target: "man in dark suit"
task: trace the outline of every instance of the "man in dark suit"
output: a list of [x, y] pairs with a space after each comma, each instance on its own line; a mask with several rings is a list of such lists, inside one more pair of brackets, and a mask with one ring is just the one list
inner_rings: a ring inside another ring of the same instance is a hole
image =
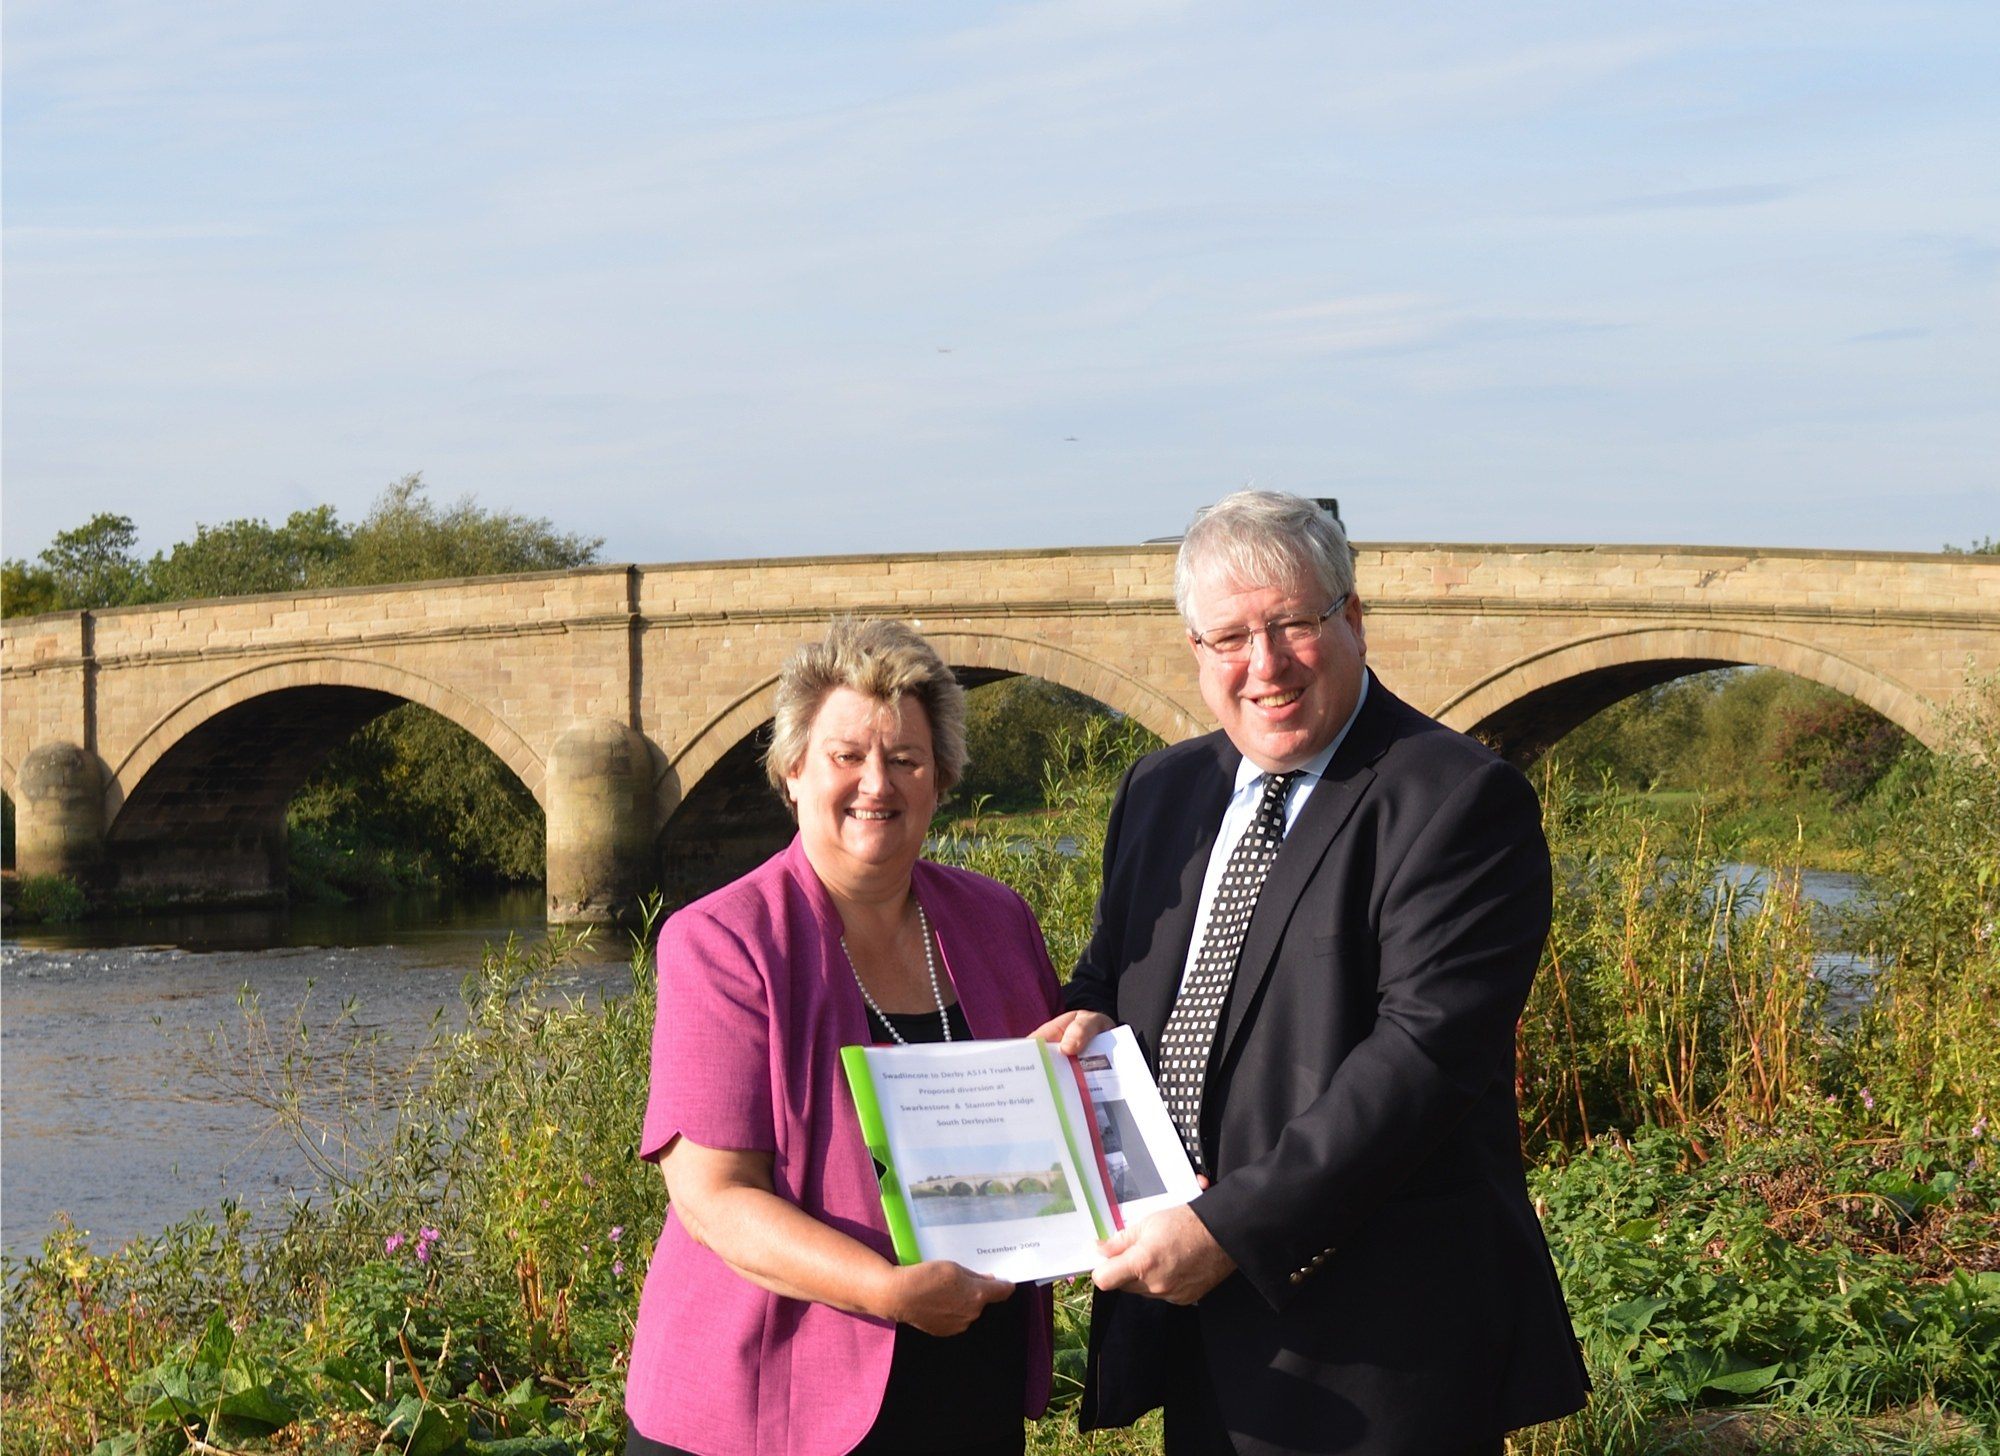
[[1175, 592], [1218, 732], [1150, 754], [1127, 774], [1111, 814], [1093, 938], [1068, 987], [1069, 1012], [1042, 1030], [1072, 1050], [1116, 1021], [1133, 1026], [1207, 1188], [1190, 1206], [1156, 1214], [1108, 1240], [1096, 1285], [1082, 1426], [1120, 1426], [1164, 1404], [1167, 1456], [1309, 1452], [1375, 1456], [1498, 1456], [1507, 1431], [1579, 1409], [1588, 1387], [1550, 1257], [1525, 1190], [1514, 1086], [1514, 1033], [1550, 922], [1551, 872], [1534, 793], [1522, 775], [1482, 747], [1401, 703], [1367, 670], [1364, 625], [1348, 546], [1337, 523], [1310, 501], [1243, 491], [1199, 516], [1181, 546]]

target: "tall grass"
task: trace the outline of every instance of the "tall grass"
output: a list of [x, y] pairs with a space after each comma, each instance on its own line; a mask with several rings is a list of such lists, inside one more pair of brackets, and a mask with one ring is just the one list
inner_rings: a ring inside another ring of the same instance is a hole
[[1586, 1145], [1597, 1135], [1651, 1126], [1767, 1126], [1816, 1092], [1833, 1031], [1823, 1013], [1827, 987], [1815, 975], [1815, 956], [1823, 947], [1796, 867], [1774, 867], [1759, 885], [1745, 886], [1725, 872], [1729, 856], [1709, 837], [1704, 819], [1661, 819], [1627, 797], [1579, 795], [1566, 775], [1549, 771], [1539, 781], [1559, 880], [1551, 936], [1516, 1040], [1523, 1114], [1531, 1146]]
[[2000, 1114], [2000, 679], [1987, 678], [1953, 702], [1939, 728], [1951, 748], [1916, 761], [1915, 788], [1892, 825], [1878, 835], [1869, 852], [1872, 896], [1846, 919], [1845, 939], [1881, 964], [1881, 983], [1854, 1040], [1852, 1072], [1900, 1126], [1970, 1125]]
[[[1540, 782], [1558, 882], [1554, 933], [1519, 1035], [1523, 1128], [1537, 1197], [1598, 1389], [1588, 1411], [1514, 1439], [1532, 1456], [1638, 1456], [1667, 1451], [1977, 1452], [2000, 1438], [2000, 1182], [1990, 1124], [2000, 1080], [1995, 924], [2000, 918], [2000, 688], [1982, 683], [1952, 750], [1911, 776], [1911, 801], [1872, 848], [1878, 894], [1838, 926], [1814, 917], [1784, 866], [1749, 891], [1717, 876], [1728, 851], [1700, 821], [1668, 821], [1550, 774]], [[0, 1411], [8, 1453], [221, 1450], [616, 1451], [632, 1318], [664, 1195], [656, 1172], [632, 1156], [646, 1079], [654, 987], [646, 955], [634, 953], [631, 991], [591, 1005], [563, 993], [564, 944], [495, 947], [466, 985], [464, 1029], [441, 1033], [413, 1068], [377, 1066], [361, 1041], [317, 1048], [250, 1018], [232, 1040], [244, 1089], [320, 1157], [326, 1189], [269, 1236], [231, 1208], [108, 1255], [59, 1226], [36, 1257], [7, 1263]], [[1088, 933], [1106, 809], [1141, 739], [1112, 722], [1084, 736], [1040, 817], [973, 820], [941, 838], [939, 853], [1013, 883], [1039, 910], [1056, 963], [1072, 964]], [[1817, 971], [1826, 953], [1860, 948], [1878, 965], [1865, 1006], [1834, 1011]], [[1031, 1437], [1038, 1453], [1156, 1451], [1157, 1425], [1090, 1439], [1051, 1419]], [[1060, 1322], [1058, 1398], [1075, 1398], [1088, 1300], [1070, 1286]], [[398, 1082], [406, 1088], [380, 1120], [328, 1114]]]

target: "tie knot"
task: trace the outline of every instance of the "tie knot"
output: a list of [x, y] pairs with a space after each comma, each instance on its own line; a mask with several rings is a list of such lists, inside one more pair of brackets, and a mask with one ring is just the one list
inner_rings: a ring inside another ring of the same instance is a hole
[[1256, 814], [1258, 818], [1270, 821], [1282, 826], [1287, 792], [1290, 784], [1299, 776], [1297, 770], [1280, 773], [1273, 773], [1266, 776], [1262, 794]]

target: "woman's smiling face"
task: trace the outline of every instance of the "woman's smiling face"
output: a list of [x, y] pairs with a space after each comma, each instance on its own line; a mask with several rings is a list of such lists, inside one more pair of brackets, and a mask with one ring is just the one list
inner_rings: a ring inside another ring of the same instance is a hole
[[894, 706], [845, 686], [829, 691], [813, 719], [802, 761], [785, 779], [795, 805], [804, 851], [823, 881], [833, 888], [906, 877], [920, 853], [939, 799], [930, 725], [924, 707], [909, 695]]

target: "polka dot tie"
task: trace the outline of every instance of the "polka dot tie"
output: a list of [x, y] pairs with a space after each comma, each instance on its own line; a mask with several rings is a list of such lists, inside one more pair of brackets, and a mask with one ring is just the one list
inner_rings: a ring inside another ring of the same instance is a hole
[[1268, 775], [1255, 815], [1233, 848], [1211, 904], [1201, 949], [1163, 1030], [1158, 1053], [1159, 1086], [1166, 1107], [1196, 1170], [1207, 1171], [1200, 1140], [1200, 1111], [1208, 1063], [1258, 896], [1284, 840], [1286, 792], [1296, 772]]

